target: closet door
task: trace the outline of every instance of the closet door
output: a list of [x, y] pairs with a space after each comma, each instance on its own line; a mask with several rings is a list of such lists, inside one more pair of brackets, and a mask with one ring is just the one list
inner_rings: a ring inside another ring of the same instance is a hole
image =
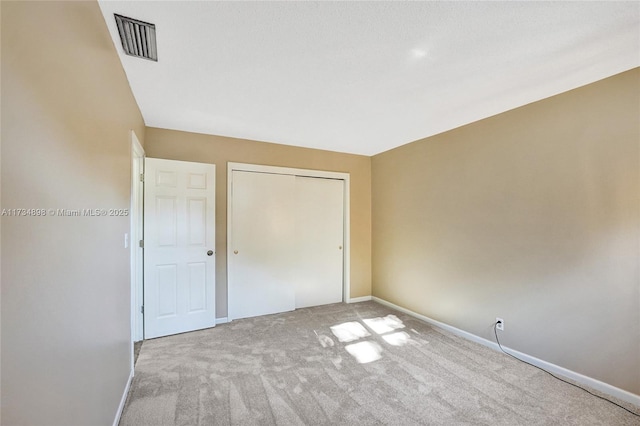
[[229, 263], [228, 311], [229, 319], [235, 319], [295, 310], [295, 292], [292, 266], [296, 261], [295, 232], [295, 176], [241, 171], [232, 171], [232, 193], [229, 197], [231, 204], [231, 233], [229, 241]]
[[294, 265], [295, 307], [299, 308], [341, 302], [343, 298], [343, 256], [344, 234], [344, 180], [302, 177], [297, 175], [295, 189], [296, 208], [295, 215], [296, 258]]

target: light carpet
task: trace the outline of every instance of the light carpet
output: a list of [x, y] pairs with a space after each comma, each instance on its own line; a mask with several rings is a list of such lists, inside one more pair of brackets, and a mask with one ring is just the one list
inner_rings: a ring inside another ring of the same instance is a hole
[[239, 320], [210, 329], [145, 341], [135, 367], [135, 376], [119, 425], [377, 425], [640, 425], [640, 419], [621, 409], [551, 377], [544, 372], [480, 345], [373, 302], [350, 304], [338, 304], [302, 309], [286, 313]]

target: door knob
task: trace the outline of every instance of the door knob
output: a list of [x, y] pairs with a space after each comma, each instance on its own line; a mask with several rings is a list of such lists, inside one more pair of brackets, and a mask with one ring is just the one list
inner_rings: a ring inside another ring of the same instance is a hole
[[208, 250], [207, 253], [208, 256], [211, 256], [215, 253], [211, 250]]
[[238, 254], [238, 250], [234, 250], [234, 254]]
[[342, 250], [342, 246], [339, 246], [339, 250]]

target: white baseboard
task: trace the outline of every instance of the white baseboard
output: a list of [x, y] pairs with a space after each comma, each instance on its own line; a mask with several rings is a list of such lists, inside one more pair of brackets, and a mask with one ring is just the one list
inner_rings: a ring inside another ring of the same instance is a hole
[[228, 317], [223, 317], [221, 318], [216, 318], [216, 325], [227, 323], [229, 322], [228, 319]]
[[346, 303], [357, 303], [361, 302], [370, 301], [372, 300], [372, 296], [360, 296], [362, 297], [349, 298]]
[[[555, 374], [560, 375], [590, 387], [591, 388], [640, 407], [640, 396], [592, 378], [526, 354], [509, 348], [503, 345], [502, 349], [518, 358]], [[454, 334], [485, 346], [500, 352], [500, 347], [496, 343], [473, 334], [422, 315], [377, 297], [372, 297], [371, 300], [414, 317], [430, 324], [448, 331]]]
[[119, 406], [112, 426], [118, 426], [127, 398], [130, 388], [134, 375], [134, 371], [132, 367], [125, 387]]

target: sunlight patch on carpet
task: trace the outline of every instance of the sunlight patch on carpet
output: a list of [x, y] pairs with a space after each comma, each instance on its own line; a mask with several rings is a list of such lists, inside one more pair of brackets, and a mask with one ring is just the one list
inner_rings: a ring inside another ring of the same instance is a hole
[[330, 327], [332, 332], [340, 342], [350, 342], [361, 338], [370, 336], [370, 333], [359, 323], [354, 321], [344, 323]]
[[405, 327], [403, 323], [397, 316], [391, 314], [384, 317], [381, 317], [366, 319], [363, 320], [366, 325], [379, 335], [390, 332], [397, 329], [403, 328]]
[[402, 346], [409, 343], [410, 337], [406, 332], [397, 332], [386, 335], [382, 336], [385, 341], [391, 345], [396, 346]]
[[349, 354], [355, 358], [357, 362], [363, 364], [372, 362], [381, 359], [382, 355], [381, 356], [382, 349], [380, 345], [375, 342], [366, 341], [348, 345], [345, 348]]

